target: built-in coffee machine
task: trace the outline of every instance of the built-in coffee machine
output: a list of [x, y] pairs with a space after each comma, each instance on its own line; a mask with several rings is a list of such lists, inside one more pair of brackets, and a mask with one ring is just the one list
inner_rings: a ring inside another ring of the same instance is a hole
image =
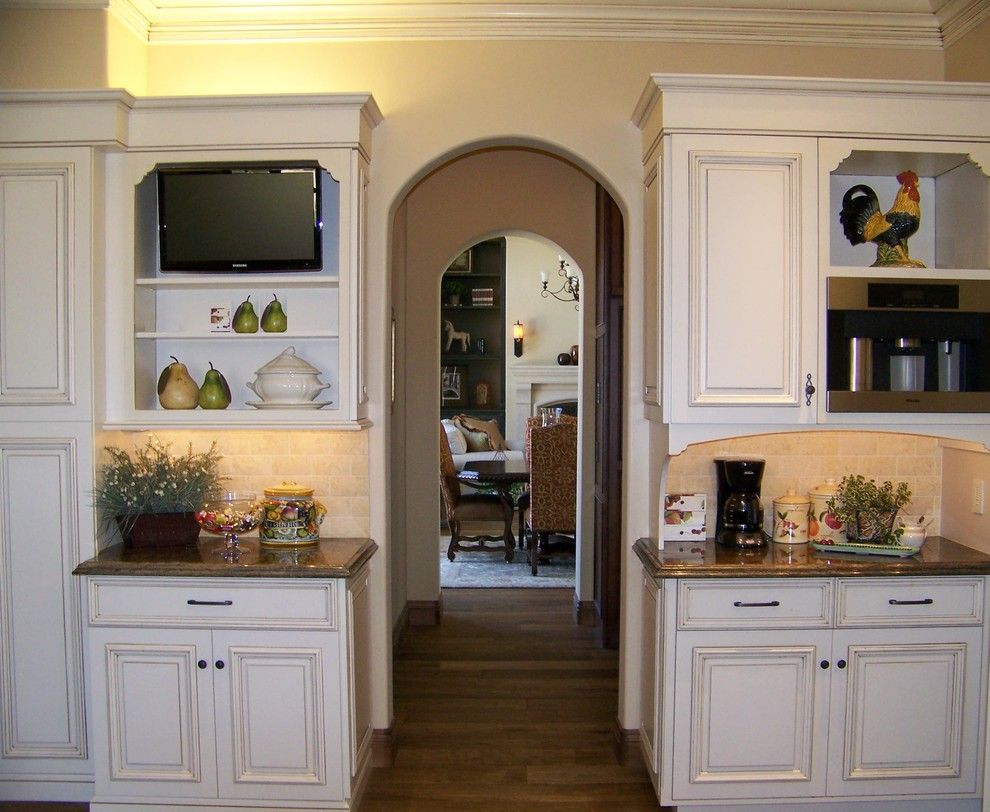
[[766, 545], [767, 539], [763, 531], [763, 509], [760, 497], [762, 479], [765, 463], [764, 459], [726, 457], [715, 459], [717, 487], [716, 540], [719, 544], [731, 547], [758, 547]]
[[827, 411], [835, 412], [990, 412], [990, 280], [955, 280], [921, 281], [901, 279], [830, 277], [827, 283]]

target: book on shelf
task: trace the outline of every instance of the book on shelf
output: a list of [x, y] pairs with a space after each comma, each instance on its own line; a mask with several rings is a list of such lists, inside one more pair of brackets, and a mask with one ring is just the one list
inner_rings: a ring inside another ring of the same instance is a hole
[[471, 300], [473, 306], [492, 306], [494, 303], [494, 288], [476, 288], [471, 290]]

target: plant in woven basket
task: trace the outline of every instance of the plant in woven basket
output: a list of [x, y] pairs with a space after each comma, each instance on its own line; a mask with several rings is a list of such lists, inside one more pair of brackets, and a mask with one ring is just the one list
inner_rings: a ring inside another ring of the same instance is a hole
[[894, 527], [896, 515], [911, 499], [911, 491], [906, 482], [898, 482], [896, 486], [889, 480], [880, 483], [857, 474], [844, 477], [840, 482], [836, 494], [826, 502], [828, 511], [845, 523], [848, 541], [877, 544], [897, 544], [903, 529]]
[[192, 514], [206, 502], [221, 495], [223, 478], [219, 472], [220, 457], [214, 442], [207, 452], [194, 453], [191, 444], [184, 455], [170, 454], [170, 446], [151, 436], [145, 445], [130, 453], [115, 447], [104, 448], [110, 460], [101, 467], [93, 494], [94, 505], [104, 526], [111, 526], [116, 522], [126, 539], [142, 516], [166, 514]]

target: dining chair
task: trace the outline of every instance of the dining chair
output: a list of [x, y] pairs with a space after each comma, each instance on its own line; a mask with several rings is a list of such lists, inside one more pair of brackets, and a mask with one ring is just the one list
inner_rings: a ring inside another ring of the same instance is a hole
[[550, 427], [534, 426], [530, 429], [530, 488], [528, 528], [528, 547], [532, 575], [537, 575], [540, 550], [549, 555], [551, 551], [549, 542], [550, 534], [576, 534], [577, 484], [577, 421], [562, 421]]
[[[519, 532], [520, 546], [523, 546], [523, 540], [527, 534], [526, 514], [530, 506], [530, 492], [528, 487], [515, 502], [519, 512]], [[540, 427], [542, 422], [540, 416], [532, 416], [526, 419], [524, 446], [524, 459], [531, 468], [531, 432], [534, 427]], [[563, 414], [558, 418], [558, 422], [572, 424], [576, 427], [577, 423], [577, 418], [571, 415]]]
[[[440, 445], [440, 484], [451, 538], [447, 552], [448, 559], [453, 562], [457, 551], [484, 550], [496, 551], [504, 548], [506, 561], [512, 562], [513, 548], [510, 542], [513, 513], [512, 506], [496, 494], [479, 493], [461, 494], [460, 485], [445, 431], [441, 425], [439, 433]], [[469, 535], [462, 533], [462, 522], [501, 522], [503, 527], [502, 536], [495, 536], [487, 534]], [[488, 546], [486, 542], [501, 541], [503, 546]]]

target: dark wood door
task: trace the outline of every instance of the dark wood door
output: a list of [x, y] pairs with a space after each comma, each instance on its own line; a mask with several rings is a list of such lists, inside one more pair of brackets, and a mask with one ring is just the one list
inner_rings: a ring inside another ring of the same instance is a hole
[[598, 186], [596, 196], [596, 322], [595, 345], [596, 357], [595, 380], [596, 419], [595, 464], [595, 603], [602, 625], [602, 643], [606, 648], [619, 648], [619, 634], [621, 541], [622, 537], [621, 512], [623, 377], [623, 290], [624, 238], [622, 216], [615, 202], [603, 187]]

